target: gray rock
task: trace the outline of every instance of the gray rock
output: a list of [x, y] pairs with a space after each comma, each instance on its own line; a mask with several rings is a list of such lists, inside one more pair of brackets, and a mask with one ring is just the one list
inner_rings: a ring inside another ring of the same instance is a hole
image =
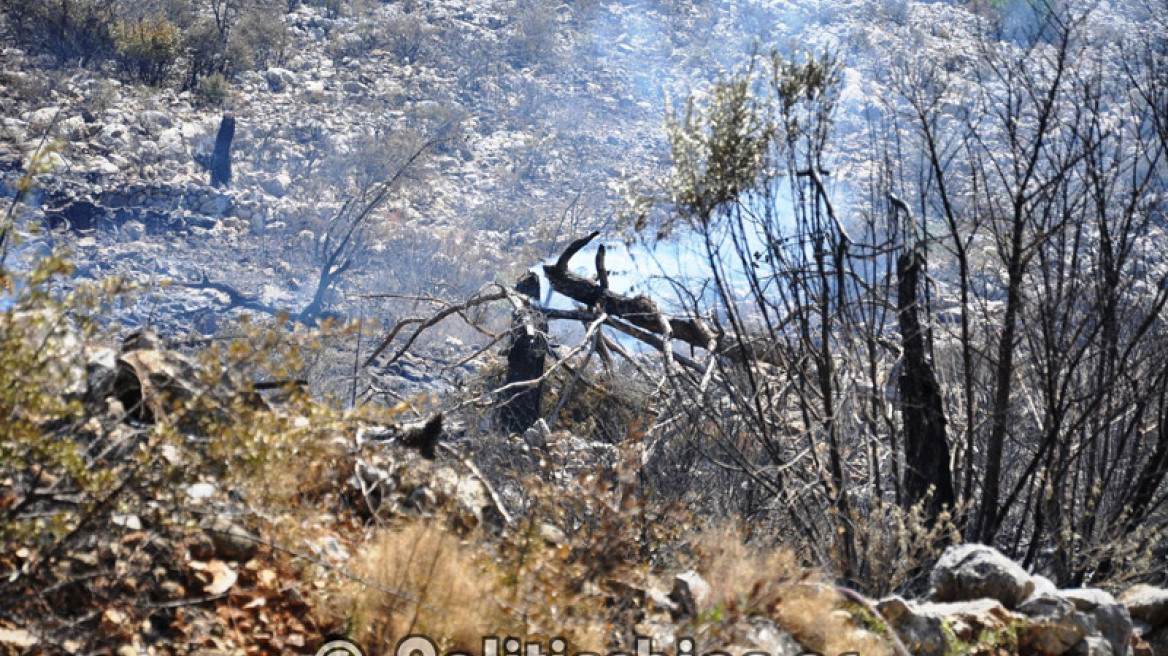
[[149, 132], [155, 134], [172, 127], [173, 123], [170, 117], [165, 113], [155, 110], [148, 110], [140, 113], [139, 118], [140, 124]]
[[1099, 636], [1087, 636], [1082, 640], [1075, 644], [1067, 653], [1068, 656], [1118, 656], [1114, 650], [1110, 642]]
[[46, 129], [54, 120], [58, 118], [59, 107], [53, 106], [48, 106], [29, 113], [25, 118], [28, 127], [35, 131], [40, 131]]
[[1121, 593], [1118, 601], [1126, 607], [1131, 617], [1146, 622], [1153, 628], [1158, 628], [1168, 623], [1168, 590], [1143, 584], [1139, 584]]
[[1025, 570], [992, 547], [976, 544], [965, 544], [948, 547], [933, 569], [930, 578], [932, 600], [940, 602], [973, 600], [987, 598], [998, 600], [1007, 608], [1013, 609], [1035, 591], [1035, 582]]
[[141, 240], [145, 233], [145, 227], [140, 221], [128, 221], [120, 227], [120, 235], [127, 241], [137, 241]]
[[125, 528], [132, 531], [140, 531], [143, 527], [141, 520], [137, 515], [130, 514], [126, 515], [118, 514], [111, 514], [110, 519], [112, 524]]
[[1041, 619], [1061, 618], [1075, 611], [1075, 605], [1056, 592], [1042, 591], [1032, 595], [1016, 606], [1016, 610], [1030, 618]]
[[1047, 656], [1059, 656], [1066, 653], [1088, 635], [1087, 631], [1076, 623], [1072, 616], [1068, 615], [1060, 620], [1044, 621], [1034, 621], [1019, 630], [1019, 642], [1026, 652]]
[[697, 617], [701, 611], [707, 608], [712, 596], [712, 587], [696, 571], [690, 570], [677, 575], [674, 580], [673, 588], [670, 594], [670, 599], [678, 605], [680, 616], [685, 617]]
[[567, 536], [557, 527], [549, 523], [544, 522], [539, 525], [539, 536], [543, 539], [550, 545], [557, 546], [568, 544]]
[[95, 156], [89, 160], [87, 164], [89, 170], [100, 175], [114, 175], [119, 172], [119, 168], [103, 156]]
[[198, 212], [203, 215], [219, 217], [224, 216], [231, 208], [232, 204], [232, 200], [230, 196], [222, 194], [216, 194], [208, 197], [199, 204]]
[[1062, 596], [1049, 582], [1044, 579], [1036, 584], [1042, 588], [1018, 605], [1017, 611], [1025, 615], [1032, 622], [1019, 632], [1020, 643], [1031, 652], [1047, 656], [1058, 656], [1065, 653], [1089, 635], [1098, 635], [1095, 618], [1078, 611], [1073, 603]]
[[107, 398], [112, 394], [116, 377], [116, 352], [109, 348], [99, 348], [89, 356], [86, 366], [86, 386], [83, 401], [85, 407], [96, 413], [101, 412]]
[[546, 450], [547, 444], [545, 436], [535, 427], [529, 427], [525, 432], [523, 436], [524, 443], [529, 447], [536, 449]]
[[265, 192], [277, 198], [283, 198], [286, 194], [292, 182], [290, 176], [286, 173], [281, 173], [272, 177], [261, 180], [260, 185]]
[[224, 560], [247, 561], [253, 556], [258, 546], [258, 542], [249, 532], [226, 518], [219, 516], [214, 516], [202, 523], [202, 527], [210, 539], [215, 555]]
[[202, 501], [210, 498], [216, 493], [216, 487], [212, 484], [203, 482], [189, 485], [185, 491], [188, 498], [192, 501]]
[[1017, 619], [999, 601], [991, 599], [948, 603], [925, 603], [909, 602], [899, 597], [891, 597], [880, 601], [877, 608], [906, 645], [910, 652], [917, 656], [944, 656], [947, 648], [947, 631], [964, 640], [974, 640], [985, 630], [998, 629]]
[[547, 449], [547, 441], [551, 434], [551, 431], [544, 419], [540, 418], [530, 427], [524, 432], [524, 442], [532, 448]]
[[1109, 643], [1114, 656], [1125, 656], [1129, 653], [1133, 629], [1133, 623], [1127, 608], [1122, 605], [1109, 593], [1103, 590], [1092, 588], [1064, 589], [1060, 594], [1074, 605], [1076, 610], [1090, 616], [1094, 621], [1098, 632]]
[[182, 133], [179, 128], [172, 128], [164, 129], [159, 135], [157, 141], [161, 155], [173, 158], [183, 156], [185, 152]]
[[277, 93], [285, 91], [294, 85], [296, 80], [295, 75], [292, 71], [282, 68], [274, 67], [268, 69], [264, 74], [270, 90]]
[[747, 621], [740, 621], [745, 627], [736, 627], [736, 633], [742, 634], [747, 644], [754, 650], [759, 650], [771, 656], [796, 656], [808, 653], [802, 645], [790, 634], [770, 619], [759, 617], [754, 617]]

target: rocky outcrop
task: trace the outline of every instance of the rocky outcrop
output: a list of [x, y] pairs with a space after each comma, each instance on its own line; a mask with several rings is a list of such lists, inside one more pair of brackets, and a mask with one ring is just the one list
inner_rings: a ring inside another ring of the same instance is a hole
[[930, 576], [931, 596], [934, 601], [962, 601], [983, 598], [995, 599], [1011, 610], [1035, 591], [1035, 582], [1027, 572], [993, 548], [976, 544], [966, 544], [949, 548], [944, 552]]
[[927, 601], [911, 601], [894, 596], [881, 601], [877, 607], [913, 653], [938, 656], [993, 646], [1036, 656], [1160, 656], [1168, 654], [1168, 617], [1164, 614], [1168, 591], [1137, 585], [1117, 598], [1105, 590], [1090, 588], [1059, 589], [1044, 577], [1031, 574], [990, 546], [971, 544], [951, 547], [941, 556], [930, 576], [933, 588]]
[[1120, 603], [1108, 592], [1093, 588], [1063, 589], [1060, 594], [1074, 605], [1077, 611], [1088, 616], [1094, 624], [1097, 631], [1112, 649], [1112, 653], [1118, 656], [1125, 653], [1125, 649], [1130, 645], [1133, 637], [1133, 621], [1128, 609]]
[[1161, 627], [1168, 623], [1168, 590], [1153, 587], [1146, 585], [1137, 585], [1125, 591], [1118, 600], [1126, 607], [1132, 618], [1139, 620], [1152, 627]]

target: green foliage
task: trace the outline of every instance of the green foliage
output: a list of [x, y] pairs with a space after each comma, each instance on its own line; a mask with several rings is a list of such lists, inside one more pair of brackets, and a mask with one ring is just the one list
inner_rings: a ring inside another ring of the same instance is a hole
[[205, 12], [191, 11], [190, 0], [171, 0], [177, 3], [188, 6], [188, 10], [182, 11], [184, 44], [188, 67], [184, 83], [187, 88], [197, 88], [201, 78], [219, 73], [228, 78], [237, 72], [273, 66], [283, 61], [289, 42], [287, 26], [279, 17], [288, 6], [275, 0], [249, 0], [221, 4], [218, 14], [210, 15]]
[[[829, 54], [798, 60], [788, 60], [775, 53], [766, 59], [755, 57], [744, 71], [720, 78], [703, 97], [691, 96], [681, 112], [666, 121], [673, 163], [667, 189], [671, 214], [699, 227], [708, 224], [718, 208], [743, 200], [743, 196], [757, 189], [766, 177], [778, 176], [796, 152], [819, 153], [826, 142], [839, 85], [839, 65]], [[649, 209], [642, 204], [633, 221], [638, 230], [646, 227]], [[670, 230], [672, 217], [661, 227], [662, 233]]]
[[82, 401], [87, 385], [83, 346], [97, 329], [90, 317], [101, 300], [120, 285], [115, 280], [105, 286], [85, 286], [63, 295], [53, 291], [59, 279], [72, 273], [72, 268], [59, 253], [40, 259], [27, 274], [19, 275], [0, 268], [0, 295], [8, 304], [0, 316], [0, 371], [21, 373], [7, 377], [0, 387], [0, 415], [7, 419], [0, 423], [0, 472], [1, 479], [27, 491], [21, 496], [0, 497], [6, 514], [0, 519], [0, 541], [19, 540], [34, 544], [48, 537], [58, 537], [75, 525], [70, 514], [62, 511], [45, 514], [29, 521], [20, 520], [16, 513], [36, 501], [36, 491], [47, 486], [73, 487], [89, 496], [97, 496], [108, 490], [113, 482], [107, 474], [87, 468], [83, 445], [75, 437], [85, 417]]
[[225, 103], [229, 93], [229, 85], [225, 77], [220, 73], [213, 73], [199, 80], [196, 89], [198, 97], [206, 104], [211, 106], [220, 107]]
[[261, 6], [242, 14], [231, 32], [226, 48], [225, 56], [230, 71], [262, 70], [281, 63], [284, 59], [290, 40], [286, 25], [282, 20], [273, 20], [272, 13]]
[[148, 84], [157, 84], [163, 81], [172, 69], [181, 51], [181, 36], [177, 28], [165, 18], [155, 17], [132, 22], [118, 21], [113, 29], [114, 47], [117, 61], [123, 69], [133, 74], [142, 81]]
[[771, 131], [756, 93], [757, 83], [752, 71], [719, 80], [710, 91], [708, 100], [700, 106], [694, 98], [689, 99], [680, 117], [671, 117], [667, 125], [673, 164], [669, 186], [671, 199], [683, 219], [700, 224], [706, 223], [718, 206], [733, 201], [755, 184], [766, 162], [766, 154]]
[[217, 73], [229, 76], [235, 72], [269, 67], [282, 61], [289, 41], [286, 25], [278, 18], [289, 5], [279, 0], [245, 0], [207, 3], [194, 0], [149, 0], [142, 2], [122, 0], [9, 0], [0, 7], [21, 44], [33, 51], [51, 53], [62, 63], [95, 64], [111, 60], [129, 74], [146, 83], [155, 85], [163, 83], [180, 60], [186, 61], [185, 86], [194, 89], [201, 78]]

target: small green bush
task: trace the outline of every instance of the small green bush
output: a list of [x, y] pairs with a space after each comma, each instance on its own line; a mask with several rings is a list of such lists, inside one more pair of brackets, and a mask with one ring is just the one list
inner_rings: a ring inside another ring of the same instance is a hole
[[282, 20], [276, 19], [261, 7], [257, 6], [253, 10], [242, 14], [231, 32], [226, 49], [225, 56], [229, 73], [240, 71], [265, 69], [283, 62], [290, 39], [286, 25]]
[[113, 34], [116, 59], [122, 68], [147, 84], [155, 85], [164, 81], [171, 71], [181, 52], [182, 37], [177, 27], [163, 17], [153, 17], [134, 22], [120, 21], [114, 26]]
[[229, 85], [224, 75], [220, 73], [213, 73], [199, 80], [196, 89], [196, 94], [201, 103], [209, 106], [218, 107], [224, 106], [229, 93]]

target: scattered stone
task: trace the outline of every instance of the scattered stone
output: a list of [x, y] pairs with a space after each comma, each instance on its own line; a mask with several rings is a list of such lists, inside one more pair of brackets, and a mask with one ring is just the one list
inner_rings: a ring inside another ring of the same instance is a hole
[[146, 231], [144, 224], [138, 221], [128, 221], [120, 227], [120, 233], [125, 240], [133, 242], [141, 240], [144, 236]]
[[277, 175], [261, 180], [260, 184], [265, 192], [277, 198], [283, 198], [286, 194], [291, 185], [291, 177], [286, 173], [279, 173]]
[[1014, 622], [1018, 619], [997, 601], [992, 599], [947, 603], [910, 602], [895, 596], [880, 601], [876, 607], [912, 653], [918, 656], [945, 656], [949, 635], [968, 642], [976, 642], [984, 631], [998, 631]]
[[274, 67], [268, 69], [265, 73], [265, 78], [271, 91], [277, 93], [282, 92], [287, 90], [295, 84], [295, 75], [292, 71], [282, 68]]
[[567, 537], [560, 529], [553, 525], [545, 522], [540, 524], [539, 531], [539, 536], [549, 544], [555, 546], [560, 546], [568, 543]]
[[142, 530], [143, 525], [140, 519], [137, 515], [126, 515], [112, 514], [110, 519], [113, 524], [132, 531], [137, 531]]
[[216, 488], [213, 484], [204, 482], [192, 484], [185, 489], [186, 497], [192, 501], [201, 501], [209, 499], [215, 494]]
[[1133, 632], [1133, 623], [1127, 608], [1122, 605], [1110, 593], [1093, 587], [1061, 590], [1060, 594], [1074, 605], [1077, 611], [1087, 614], [1093, 619], [1098, 633], [1109, 643], [1114, 656], [1124, 656], [1129, 650]]

